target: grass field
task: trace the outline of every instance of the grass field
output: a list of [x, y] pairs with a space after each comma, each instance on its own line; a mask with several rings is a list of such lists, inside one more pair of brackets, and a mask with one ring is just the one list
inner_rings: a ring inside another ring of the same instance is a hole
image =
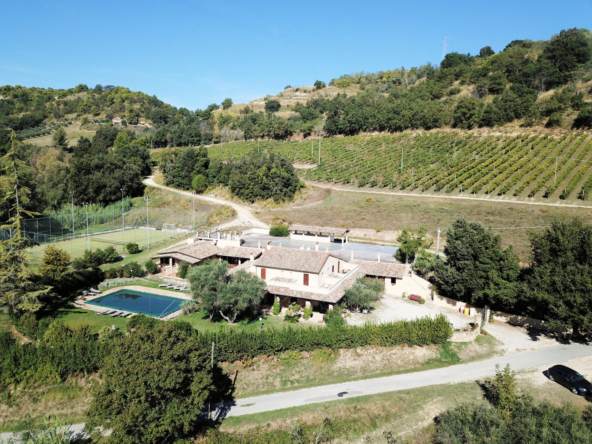
[[[69, 146], [75, 146], [77, 141], [81, 137], [85, 137], [91, 139], [94, 135], [96, 131], [84, 131], [79, 129], [80, 125], [78, 124], [74, 124], [63, 128], [66, 132], [69, 142]], [[39, 146], [46, 146], [51, 144], [53, 134], [49, 134], [41, 137], [26, 139], [24, 143], [28, 143]]]
[[[155, 230], [148, 230], [139, 228], [122, 231], [92, 235], [89, 238], [83, 237], [53, 243], [52, 245], [56, 246], [68, 252], [73, 259], [82, 256], [90, 246], [90, 250], [103, 249], [109, 246], [113, 246], [121, 254], [128, 255], [124, 250], [124, 245], [130, 242], [137, 243], [141, 249], [147, 248], [149, 239], [151, 245], [158, 244], [162, 250], [164, 241], [178, 235], [180, 233]], [[33, 263], [39, 264], [43, 260], [44, 251], [48, 244], [43, 244], [31, 248], [31, 258]]]
[[[262, 209], [257, 213], [257, 217], [272, 225], [282, 221], [312, 225], [354, 228], [374, 230], [389, 230], [396, 231], [406, 228], [416, 229], [424, 226], [431, 237], [436, 238], [436, 229], [443, 228], [440, 249], [445, 245], [446, 228], [451, 226], [460, 217], [472, 222], [479, 222], [487, 228], [530, 227], [548, 226], [554, 218], [579, 216], [587, 220], [592, 219], [592, 208], [559, 207], [521, 204], [512, 202], [456, 200], [440, 198], [386, 195], [366, 193], [354, 193], [332, 190], [327, 194], [317, 193], [313, 187], [309, 194], [318, 196], [316, 202], [304, 201], [277, 209]], [[501, 238], [504, 245], [513, 245], [515, 251], [523, 260], [527, 260], [530, 248], [527, 228], [494, 230]]]

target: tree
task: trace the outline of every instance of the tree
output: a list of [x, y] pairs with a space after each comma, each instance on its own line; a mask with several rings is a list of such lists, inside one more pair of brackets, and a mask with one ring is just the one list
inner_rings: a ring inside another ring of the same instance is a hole
[[66, 272], [71, 264], [71, 259], [69, 254], [65, 251], [53, 245], [48, 245], [45, 249], [41, 269], [42, 274], [49, 277], [54, 280], [59, 279], [64, 272]]
[[516, 381], [515, 372], [511, 370], [509, 364], [506, 365], [503, 371], [499, 369], [499, 363], [496, 366], [496, 374], [494, 379], [489, 386], [488, 396], [490, 401], [497, 409], [505, 420], [509, 419], [516, 408], [518, 403], [518, 396], [516, 392]]
[[278, 225], [270, 228], [269, 234], [270, 236], [279, 237], [286, 237], [290, 235], [289, 230], [287, 226], [283, 225]]
[[25, 217], [34, 217], [39, 214], [23, 208], [21, 198], [29, 194], [30, 190], [23, 184], [23, 179], [26, 175], [26, 165], [17, 153], [18, 142], [13, 130], [11, 137], [11, 148], [1, 159], [0, 164], [7, 177], [7, 187], [4, 191], [4, 200], [10, 204], [12, 216], [0, 229], [8, 229], [13, 236], [9, 239], [0, 241], [0, 305], [8, 306], [13, 312], [35, 312], [42, 308], [44, 298], [50, 295], [52, 288], [41, 284], [39, 276], [29, 268], [28, 250], [33, 246], [32, 242], [23, 235], [23, 222]]
[[314, 86], [317, 91], [318, 90], [322, 89], [326, 87], [326, 83], [322, 81], [318, 80], [314, 82]]
[[206, 177], [202, 174], [197, 174], [193, 179], [192, 183], [192, 187], [193, 191], [198, 194], [202, 194], [207, 190], [208, 186], [208, 181]]
[[176, 322], [162, 322], [151, 328], [142, 326], [116, 342], [114, 351], [106, 358], [102, 371], [104, 383], [98, 387], [88, 413], [92, 427], [101, 425], [112, 430], [117, 442], [124, 443], [154, 443], [168, 440], [175, 441], [189, 434], [195, 428], [195, 422], [202, 413], [207, 403], [213, 401], [213, 380], [207, 351], [201, 348], [194, 330]]
[[59, 127], [54, 133], [52, 136], [52, 146], [55, 148], [64, 149], [68, 148], [68, 142], [67, 136], [65, 130], [61, 127]]
[[518, 281], [520, 270], [518, 259], [510, 246], [503, 251], [501, 244], [501, 238], [490, 231], [485, 229], [478, 223], [470, 223], [463, 219], [458, 219], [447, 233], [445, 251], [446, 261], [439, 260], [436, 264], [435, 273], [439, 288], [442, 292], [450, 297], [470, 303], [490, 304], [505, 308], [512, 308], [518, 301], [520, 287]]
[[375, 302], [379, 300], [382, 289], [380, 282], [364, 278], [358, 278], [352, 287], [346, 290], [343, 300], [343, 303], [350, 309], [358, 312], [362, 310], [368, 310], [372, 309]]
[[240, 315], [256, 314], [265, 292], [266, 285], [264, 281], [243, 271], [231, 275], [227, 274], [229, 264], [219, 261], [210, 261], [205, 264], [191, 269], [187, 277], [191, 284], [191, 289], [194, 299], [201, 300], [200, 307], [209, 314], [210, 320], [219, 315], [229, 323], [233, 324]]
[[550, 228], [546, 229], [541, 233], [534, 232], [530, 234], [532, 250], [532, 262], [526, 274], [526, 287], [528, 291], [530, 306], [537, 316], [548, 321], [550, 325], [571, 327], [575, 334], [592, 332], [592, 227], [585, 224], [583, 220], [577, 218], [570, 220], [555, 220]]
[[423, 251], [431, 246], [434, 241], [426, 238], [426, 230], [421, 226], [416, 234], [413, 230], [403, 229], [397, 239], [400, 244], [399, 248], [395, 254], [396, 259], [404, 263], [412, 263], [419, 251]]
[[333, 309], [328, 311], [324, 316], [325, 325], [329, 328], [340, 328], [344, 327], [348, 324], [343, 316], [343, 312], [342, 309], [339, 305], [335, 305]]
[[495, 54], [495, 52], [490, 46], [486, 46], [482, 48], [479, 53], [479, 57], [484, 58], [488, 57]]
[[276, 112], [280, 110], [281, 106], [280, 102], [276, 100], [268, 100], [265, 104], [265, 110], [270, 113]]
[[233, 102], [232, 99], [228, 98], [227, 98], [222, 102], [222, 106], [223, 110], [227, 110], [228, 109], [232, 106]]

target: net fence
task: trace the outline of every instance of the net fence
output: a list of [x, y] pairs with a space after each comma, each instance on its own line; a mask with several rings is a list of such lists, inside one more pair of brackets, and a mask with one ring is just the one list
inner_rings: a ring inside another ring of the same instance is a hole
[[[54, 244], [68, 252], [74, 258], [81, 256], [86, 249], [104, 248], [111, 245], [121, 252], [126, 244], [131, 242], [136, 243], [142, 248], [153, 248], [177, 237], [182, 237], [207, 226], [208, 217], [206, 212], [166, 208], [140, 207], [132, 207], [123, 212], [114, 208], [107, 211], [103, 209], [86, 213], [85, 209], [75, 208], [73, 213], [63, 212], [46, 217], [24, 220], [23, 235], [37, 245], [31, 249], [33, 263], [40, 262], [45, 247], [50, 244]], [[0, 241], [12, 238], [13, 234], [10, 229], [0, 229]]]

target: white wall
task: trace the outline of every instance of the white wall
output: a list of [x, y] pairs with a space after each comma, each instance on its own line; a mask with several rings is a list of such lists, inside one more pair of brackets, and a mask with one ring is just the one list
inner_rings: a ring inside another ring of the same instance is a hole
[[[270, 282], [274, 278], [279, 277], [283, 277], [297, 280], [292, 285], [304, 285], [304, 273], [300, 272], [268, 268], [262, 267], [266, 269], [266, 276], [265, 281]], [[314, 287], [320, 286], [319, 281], [319, 275], [315, 274], [309, 273], [309, 286]], [[257, 267], [257, 276], [261, 278], [261, 267]], [[275, 285], [282, 286], [287, 285], [279, 282]]]

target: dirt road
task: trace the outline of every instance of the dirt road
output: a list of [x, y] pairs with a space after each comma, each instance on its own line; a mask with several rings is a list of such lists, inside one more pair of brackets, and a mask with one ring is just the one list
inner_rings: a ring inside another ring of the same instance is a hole
[[[255, 217], [252, 213], [251, 209], [244, 205], [214, 197], [201, 195], [195, 195], [195, 198], [222, 205], [226, 205], [231, 207], [236, 211], [237, 217], [230, 221], [222, 224], [217, 228], [223, 229], [235, 226], [247, 226], [255, 228], [269, 228], [269, 226]], [[164, 189], [170, 192], [191, 197], [193, 193], [161, 185], [154, 182], [154, 176], [150, 176], [144, 180], [144, 184], [148, 186]]]

